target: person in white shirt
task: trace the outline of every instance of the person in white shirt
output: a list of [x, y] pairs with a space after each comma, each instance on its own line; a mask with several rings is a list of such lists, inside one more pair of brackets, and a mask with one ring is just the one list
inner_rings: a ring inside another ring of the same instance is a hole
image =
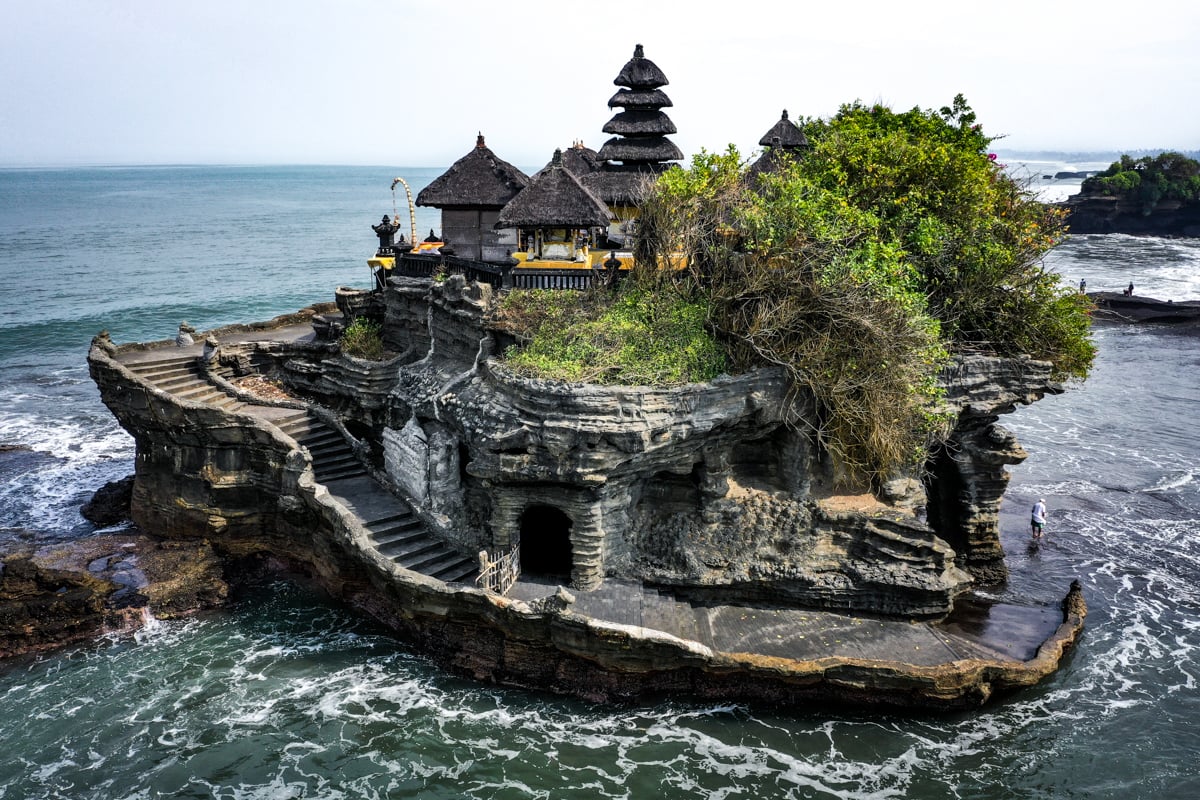
[[1039, 499], [1034, 505], [1032, 509], [1031, 526], [1031, 531], [1033, 538], [1038, 539], [1042, 538], [1043, 532], [1043, 526], [1046, 521], [1047, 511], [1044, 499]]

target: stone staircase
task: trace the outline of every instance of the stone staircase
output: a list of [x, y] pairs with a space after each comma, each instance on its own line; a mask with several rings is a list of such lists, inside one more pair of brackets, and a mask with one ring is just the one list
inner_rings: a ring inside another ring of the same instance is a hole
[[228, 411], [239, 411], [247, 408], [251, 405], [241, 401], [210, 383], [200, 368], [195, 355], [177, 355], [161, 359], [141, 361], [125, 364], [131, 371], [157, 388], [178, 398], [207, 404]]
[[[445, 582], [471, 582], [477, 573], [478, 565], [475, 559], [456, 550], [431, 534], [408, 504], [392, 495], [373, 479], [341, 433], [306, 410], [297, 409], [281, 416], [274, 414], [267, 420], [307, 449], [311, 457], [315, 479], [356, 516], [368, 531], [373, 544], [380, 553], [402, 567]], [[203, 403], [226, 411], [251, 413], [267, 407], [241, 401], [208, 381], [193, 353], [157, 359], [132, 361], [125, 365], [142, 379], [175, 397]]]

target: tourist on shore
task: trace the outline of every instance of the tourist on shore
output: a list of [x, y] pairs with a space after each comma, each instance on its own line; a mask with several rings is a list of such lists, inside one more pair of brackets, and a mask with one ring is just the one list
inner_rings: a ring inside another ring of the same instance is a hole
[[1086, 294], [1086, 278], [1080, 280], [1079, 287], [1079, 294]]
[[1133, 296], [1134, 292], [1134, 285], [1131, 281], [1128, 286], [1124, 291], [1124, 296]]
[[1033, 539], [1040, 539], [1043, 535], [1043, 527], [1046, 521], [1047, 511], [1044, 499], [1039, 499], [1034, 505], [1032, 509], [1031, 524], [1031, 531]]

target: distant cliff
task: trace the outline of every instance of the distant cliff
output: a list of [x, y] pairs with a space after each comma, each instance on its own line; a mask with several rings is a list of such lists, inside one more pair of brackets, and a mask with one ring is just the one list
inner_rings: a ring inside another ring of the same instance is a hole
[[1062, 206], [1068, 211], [1068, 225], [1071, 233], [1084, 234], [1122, 233], [1126, 234], [1174, 237], [1200, 237], [1200, 203], [1194, 202], [1185, 203], [1177, 200], [1163, 201], [1147, 213], [1139, 201], [1110, 196], [1081, 194], [1070, 197]]

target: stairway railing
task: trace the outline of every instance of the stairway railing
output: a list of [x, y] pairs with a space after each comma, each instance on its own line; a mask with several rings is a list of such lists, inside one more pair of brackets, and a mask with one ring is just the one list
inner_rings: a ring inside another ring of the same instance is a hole
[[509, 552], [502, 554], [491, 554], [484, 550], [479, 552], [479, 574], [475, 582], [479, 588], [501, 595], [505, 595], [518, 579], [520, 574], [520, 561], [519, 550], [519, 544], [513, 546]]

